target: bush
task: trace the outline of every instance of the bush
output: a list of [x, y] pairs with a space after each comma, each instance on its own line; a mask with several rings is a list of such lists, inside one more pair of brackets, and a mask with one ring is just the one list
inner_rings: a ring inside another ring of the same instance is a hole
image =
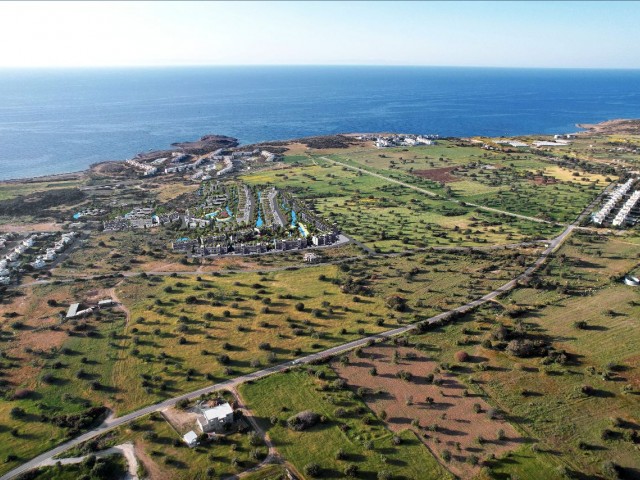
[[548, 350], [547, 344], [541, 340], [534, 341], [526, 339], [527, 340], [512, 340], [507, 344], [506, 349], [507, 352], [515, 356], [520, 357], [543, 356], [547, 354]]
[[344, 472], [345, 477], [353, 478], [357, 476], [359, 472], [359, 468], [357, 465], [351, 464], [347, 466], [346, 465]]
[[288, 426], [293, 430], [298, 431], [302, 431], [311, 427], [317, 424], [320, 420], [320, 416], [316, 413], [309, 410], [305, 410], [289, 418], [287, 421]]
[[607, 461], [602, 464], [601, 469], [602, 474], [608, 479], [616, 479], [620, 478], [619, 473], [619, 469], [618, 465], [611, 461]]
[[450, 451], [448, 450], [443, 450], [441, 454], [442, 459], [446, 462], [450, 462], [452, 457], [452, 455]]
[[321, 469], [320, 465], [316, 463], [310, 463], [304, 466], [304, 473], [309, 476], [312, 477], [317, 477], [320, 475]]
[[466, 362], [469, 360], [469, 356], [467, 352], [463, 351], [457, 351], [454, 356], [455, 360], [459, 362]]
[[10, 411], [10, 415], [12, 418], [17, 419], [24, 417], [26, 413], [24, 409], [20, 407], [13, 407]]

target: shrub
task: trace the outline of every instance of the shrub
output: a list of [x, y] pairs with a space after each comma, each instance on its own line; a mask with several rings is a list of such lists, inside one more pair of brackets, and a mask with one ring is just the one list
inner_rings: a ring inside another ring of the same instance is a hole
[[587, 385], [582, 385], [580, 388], [581, 393], [582, 393], [585, 395], [590, 395], [593, 393], [593, 389], [591, 386]]
[[310, 463], [304, 466], [304, 473], [309, 476], [312, 477], [317, 477], [320, 475], [321, 469], [320, 465], [316, 463]]
[[13, 407], [10, 411], [10, 415], [12, 418], [17, 419], [24, 417], [26, 413], [24, 409], [20, 407]]
[[31, 390], [25, 389], [19, 389], [14, 392], [11, 398], [15, 400], [28, 398], [31, 396], [33, 392]]
[[359, 472], [359, 468], [358, 466], [354, 464], [349, 464], [351, 465], [346, 466], [344, 472], [345, 477], [353, 478], [357, 476]]
[[445, 449], [445, 450], [442, 451], [441, 455], [442, 459], [446, 462], [450, 462], [452, 457], [451, 453], [450, 451]]
[[586, 321], [582, 320], [574, 322], [573, 326], [577, 329], [586, 329], [588, 325]]
[[469, 356], [467, 352], [463, 351], [457, 351], [454, 356], [455, 360], [459, 362], [466, 362], [469, 360]]
[[305, 410], [289, 418], [287, 421], [288, 426], [293, 430], [297, 431], [301, 431], [312, 427], [317, 424], [320, 420], [320, 416], [316, 413], [309, 410]]
[[620, 478], [619, 475], [619, 469], [618, 465], [611, 461], [605, 461], [601, 467], [601, 471], [605, 478], [612, 479], [616, 479]]

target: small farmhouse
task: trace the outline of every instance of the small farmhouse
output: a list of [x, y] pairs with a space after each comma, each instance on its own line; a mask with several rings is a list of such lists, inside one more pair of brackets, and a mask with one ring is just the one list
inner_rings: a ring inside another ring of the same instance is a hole
[[233, 421], [233, 409], [229, 403], [224, 403], [215, 407], [202, 410], [202, 415], [198, 418], [197, 423], [202, 432], [221, 431], [224, 429], [225, 425], [230, 425]]

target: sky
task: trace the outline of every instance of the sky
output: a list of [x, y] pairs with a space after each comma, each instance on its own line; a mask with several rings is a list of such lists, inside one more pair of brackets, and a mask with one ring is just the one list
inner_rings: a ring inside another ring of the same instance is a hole
[[640, 2], [480, 2], [291, 2], [2, 2], [0, 9], [0, 67], [83, 67], [221, 65], [408, 65], [577, 68], [640, 68]]

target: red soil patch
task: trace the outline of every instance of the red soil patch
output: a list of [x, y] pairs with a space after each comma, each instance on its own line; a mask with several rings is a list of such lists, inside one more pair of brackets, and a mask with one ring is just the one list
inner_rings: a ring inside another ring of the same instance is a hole
[[[352, 389], [356, 390], [361, 387], [368, 388], [373, 393], [365, 395], [364, 400], [378, 416], [384, 410], [387, 416], [386, 423], [391, 430], [400, 431], [409, 428], [415, 432], [443, 465], [461, 478], [471, 478], [479, 472], [479, 467], [466, 463], [468, 457], [475, 455], [481, 460], [491, 454], [499, 456], [518, 447], [524, 440], [508, 422], [500, 419], [491, 419], [487, 413], [491, 408], [482, 398], [470, 392], [464, 397], [465, 386], [449, 373], [434, 373], [437, 365], [422, 352], [406, 347], [395, 347], [391, 345], [380, 345], [363, 349], [364, 357], [358, 358], [352, 355], [348, 366], [336, 362], [333, 366], [339, 376], [345, 380]], [[425, 377], [432, 373], [442, 381], [441, 386], [428, 383]], [[395, 375], [400, 371], [409, 372], [412, 376], [411, 381], [402, 380]], [[442, 453], [446, 449], [452, 454], [452, 460], [447, 463], [442, 461]], [[400, 359], [393, 363], [393, 354], [396, 349], [400, 355]], [[504, 430], [504, 440], [498, 440], [498, 430]], [[473, 404], [480, 404], [481, 413], [475, 413]], [[369, 374], [372, 367], [377, 368], [377, 376]], [[415, 418], [420, 422], [418, 427], [410, 425]], [[407, 352], [417, 356], [412, 359], [406, 359]], [[428, 427], [438, 425], [437, 431], [432, 431]], [[434, 399], [432, 405], [427, 402], [427, 397]], [[477, 440], [480, 436], [485, 440], [480, 444]]]
[[439, 168], [424, 170], [417, 170], [413, 171], [413, 174], [423, 178], [439, 182], [448, 183], [460, 181], [461, 179], [451, 174], [457, 167], [443, 167]]
[[533, 178], [533, 182], [537, 185], [545, 185], [554, 184], [558, 183], [557, 179], [553, 178], [554, 177], [538, 176], [534, 176]]

